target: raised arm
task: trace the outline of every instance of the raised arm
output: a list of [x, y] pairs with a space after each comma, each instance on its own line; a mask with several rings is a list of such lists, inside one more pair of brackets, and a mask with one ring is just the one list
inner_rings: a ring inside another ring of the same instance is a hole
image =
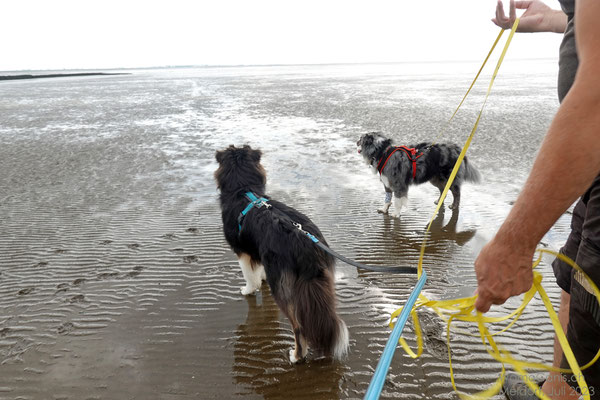
[[561, 10], [555, 10], [549, 7], [540, 0], [510, 1], [509, 17], [506, 17], [502, 0], [498, 0], [496, 8], [496, 16], [491, 20], [497, 25], [505, 29], [510, 29], [516, 18], [516, 9], [524, 9], [525, 11], [520, 18], [520, 22], [517, 28], [517, 32], [549, 32], [564, 33], [567, 22], [567, 15]]

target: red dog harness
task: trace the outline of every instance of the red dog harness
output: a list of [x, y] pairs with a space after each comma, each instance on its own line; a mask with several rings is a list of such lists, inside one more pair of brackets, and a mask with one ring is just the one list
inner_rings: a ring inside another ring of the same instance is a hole
[[405, 152], [409, 159], [412, 163], [413, 175], [413, 179], [417, 178], [416, 177], [416, 161], [419, 157], [423, 155], [423, 153], [416, 155], [417, 152], [415, 148], [409, 148], [405, 146], [397, 146], [387, 157], [383, 163], [383, 165], [381, 165], [384, 158], [381, 159], [378, 164], [377, 169], [380, 174], [381, 175], [388, 161], [391, 157], [396, 151], [401, 150]]

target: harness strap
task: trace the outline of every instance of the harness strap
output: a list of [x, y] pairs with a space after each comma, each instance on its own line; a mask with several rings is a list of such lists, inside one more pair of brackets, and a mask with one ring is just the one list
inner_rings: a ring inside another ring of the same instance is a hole
[[355, 267], [376, 272], [385, 272], [409, 274], [417, 274], [417, 268], [415, 267], [389, 266], [391, 267], [376, 266], [366, 265], [349, 259], [333, 250], [322, 242], [312, 234], [302, 228], [302, 225], [296, 222], [292, 222], [293, 226], [309, 238], [313, 243], [324, 251], [344, 262]]
[[391, 157], [396, 151], [401, 150], [405, 152], [410, 161], [412, 161], [413, 181], [416, 177], [416, 160], [424, 154], [422, 153], [416, 155], [416, 148], [409, 148], [405, 146], [397, 146], [385, 159], [385, 163], [384, 161], [382, 166], [381, 163], [384, 159], [383, 156], [380, 160], [378, 164], [377, 169], [380, 174], [381, 175], [387, 163]]
[[264, 206], [269, 209], [271, 206], [266, 198], [262, 197], [257, 197], [254, 193], [250, 192], [246, 192], [245, 195], [250, 202], [243, 211], [239, 214], [238, 219], [238, 231], [241, 232], [242, 228], [242, 224], [245, 217], [250, 210], [255, 207], [260, 208]]

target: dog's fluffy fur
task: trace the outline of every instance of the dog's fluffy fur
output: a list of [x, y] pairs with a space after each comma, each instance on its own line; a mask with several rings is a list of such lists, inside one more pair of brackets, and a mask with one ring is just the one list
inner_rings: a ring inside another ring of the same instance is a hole
[[[455, 144], [433, 144], [426, 142], [407, 146], [416, 149], [417, 155], [422, 154], [416, 161], [416, 176], [413, 180], [413, 164], [406, 153], [400, 150], [392, 154], [380, 175], [386, 192], [386, 199], [382, 208], [377, 211], [387, 213], [391, 204], [392, 192], [394, 199], [394, 207], [393, 216], [398, 217], [402, 211], [402, 207], [407, 205], [407, 194], [409, 185], [418, 184], [429, 182], [438, 188], [441, 195], [461, 151], [460, 147]], [[368, 165], [372, 167], [375, 173], [380, 162], [383, 164], [393, 148], [392, 140], [377, 132], [373, 132], [362, 135], [357, 142], [358, 150]], [[465, 156], [461, 166], [450, 189], [453, 195], [453, 202], [449, 207], [453, 209], [458, 209], [460, 202], [460, 189], [463, 182], [467, 181], [476, 183], [480, 182], [480, 174]], [[434, 202], [437, 204], [440, 198]]]
[[216, 152], [216, 159], [219, 164], [215, 177], [219, 190], [224, 232], [227, 241], [238, 258], [246, 284], [241, 290], [242, 295], [250, 295], [260, 288], [262, 281], [266, 279], [277, 304], [290, 321], [295, 337], [295, 347], [289, 353], [292, 364], [306, 358], [308, 346], [318, 355], [332, 356], [337, 359], [343, 358], [348, 350], [348, 332], [346, 324], [337, 316], [334, 277], [334, 258], [317, 247], [301, 232], [292, 225], [292, 221], [299, 223], [322, 242], [326, 243], [319, 229], [308, 217], [278, 201], [269, 199], [270, 207], [253, 207], [244, 218], [241, 232], [238, 228], [238, 216], [249, 203], [244, 193], [253, 191], [257, 196], [268, 198], [265, 194], [266, 174], [260, 163], [261, 152], [248, 146], [236, 147], [232, 145], [224, 150]]

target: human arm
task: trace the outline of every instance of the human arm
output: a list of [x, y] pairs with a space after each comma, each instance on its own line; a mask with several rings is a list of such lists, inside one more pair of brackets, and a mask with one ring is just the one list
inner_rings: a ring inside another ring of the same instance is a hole
[[509, 17], [506, 16], [503, 5], [502, 0], [498, 0], [496, 8], [496, 17], [492, 19], [495, 24], [505, 29], [510, 29], [516, 18], [516, 8], [525, 10], [520, 20], [517, 30], [519, 32], [549, 32], [564, 33], [567, 22], [567, 15], [561, 10], [554, 10], [541, 1], [537, 0], [516, 1], [510, 0]]
[[578, 0], [575, 17], [575, 34], [577, 38], [579, 66], [574, 84], [562, 103], [545, 137], [525, 185], [509, 214], [495, 236], [481, 251], [475, 262], [475, 270], [478, 282], [476, 309], [482, 312], [487, 312], [492, 304], [502, 304], [510, 297], [527, 291], [532, 285], [532, 261], [535, 248], [543, 236], [574, 201], [586, 191], [600, 171], [600, 82], [600, 48], [598, 44], [600, 40], [600, 0]]

